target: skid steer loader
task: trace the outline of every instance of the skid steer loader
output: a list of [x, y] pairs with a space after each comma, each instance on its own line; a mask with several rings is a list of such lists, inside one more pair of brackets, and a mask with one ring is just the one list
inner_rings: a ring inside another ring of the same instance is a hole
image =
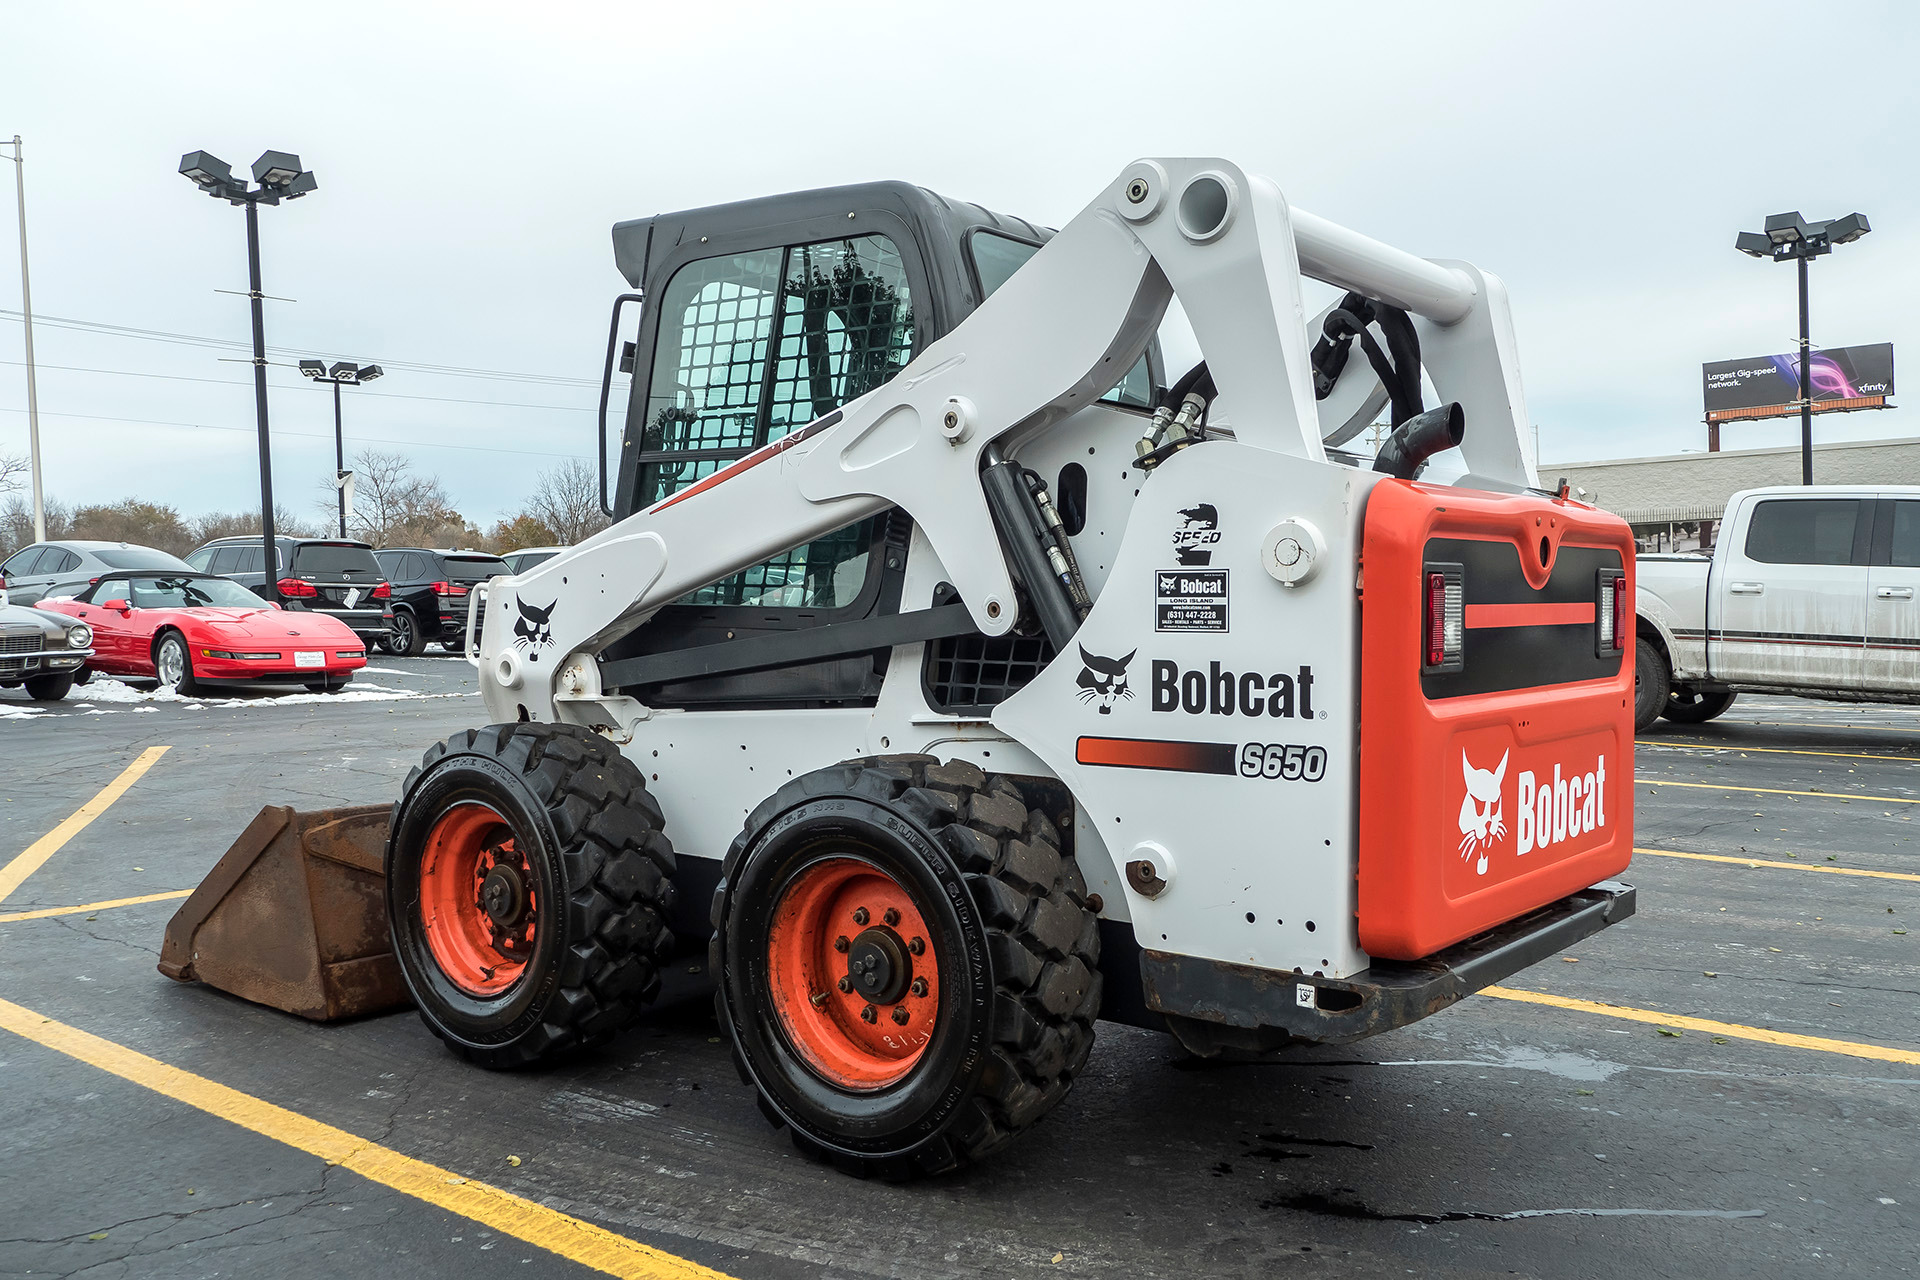
[[[1418, 259], [1291, 207], [1273, 183], [1215, 159], [1138, 160], [1057, 233], [896, 182], [837, 188], [659, 216], [614, 227], [615, 260], [635, 290], [615, 303], [602, 394], [602, 490], [616, 524], [536, 567], [473, 592], [469, 633], [491, 723], [434, 746], [407, 779], [385, 832], [386, 972], [316, 931], [338, 974], [322, 1017], [392, 1004], [395, 972], [431, 1030], [484, 1067], [517, 1067], [611, 1037], [655, 997], [664, 970], [706, 969], [740, 1075], [802, 1150], [853, 1171], [899, 1177], [954, 1169], [999, 1148], [1058, 1104], [1087, 1059], [1099, 1018], [1163, 1030], [1200, 1055], [1259, 1055], [1297, 1044], [1347, 1042], [1412, 1023], [1630, 914], [1632, 806], [1632, 540], [1622, 521], [1538, 485], [1503, 284], [1469, 263]], [[248, 876], [228, 867], [184, 907], [168, 939], [174, 977], [214, 971], [195, 934], [249, 910]], [[353, 861], [300, 845], [297, 821], [261, 827], [239, 860], [303, 859], [312, 876]], [[1166, 387], [1154, 333], [1177, 296], [1205, 361]], [[607, 467], [605, 415], [616, 361], [634, 376], [618, 460]], [[1385, 410], [1394, 427], [1373, 458], [1344, 448]], [[1455, 448], [1464, 472], [1445, 484], [1418, 479], [1429, 457]], [[1303, 276], [1345, 292], [1309, 320]]]

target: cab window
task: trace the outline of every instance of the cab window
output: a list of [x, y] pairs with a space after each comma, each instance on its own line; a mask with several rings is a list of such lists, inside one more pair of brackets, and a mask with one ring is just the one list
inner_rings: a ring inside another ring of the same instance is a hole
[[[983, 299], [990, 296], [1040, 249], [1040, 245], [985, 230], [976, 230], [967, 237], [967, 244]], [[1118, 384], [1101, 397], [1102, 401], [1142, 409], [1151, 409], [1154, 392], [1152, 373], [1147, 357], [1144, 353]]]
[[[663, 292], [638, 461], [636, 507], [645, 508], [886, 382], [911, 359], [915, 334], [912, 290], [897, 246], [884, 235], [867, 235], [698, 260], [679, 269]], [[875, 521], [864, 519], [683, 597], [684, 604], [833, 609], [853, 603], [865, 580]]]

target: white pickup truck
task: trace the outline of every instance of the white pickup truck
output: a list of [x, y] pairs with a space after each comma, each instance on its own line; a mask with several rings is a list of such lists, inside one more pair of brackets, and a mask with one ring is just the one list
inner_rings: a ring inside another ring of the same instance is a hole
[[1637, 730], [1660, 718], [1696, 724], [1723, 713], [1741, 690], [1829, 699], [1920, 702], [1920, 486], [1781, 486], [1743, 491], [1729, 499], [1712, 556], [1680, 554], [1637, 557]]

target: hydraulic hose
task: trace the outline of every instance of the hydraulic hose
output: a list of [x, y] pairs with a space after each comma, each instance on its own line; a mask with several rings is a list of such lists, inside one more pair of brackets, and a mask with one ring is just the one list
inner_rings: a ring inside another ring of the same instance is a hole
[[1459, 403], [1451, 402], [1410, 418], [1395, 428], [1382, 445], [1374, 461], [1373, 470], [1403, 479], [1413, 479], [1431, 456], [1460, 444], [1464, 435], [1464, 415]]

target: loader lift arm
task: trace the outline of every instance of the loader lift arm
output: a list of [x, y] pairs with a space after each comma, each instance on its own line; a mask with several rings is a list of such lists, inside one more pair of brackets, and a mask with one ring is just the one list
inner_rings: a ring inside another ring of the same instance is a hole
[[[1290, 207], [1276, 186], [1220, 159], [1148, 159], [1132, 164], [971, 316], [925, 349], [895, 379], [489, 592], [479, 664], [491, 711], [500, 719], [559, 719], [626, 733], [651, 713], [635, 700], [615, 695], [596, 655], [665, 604], [792, 546], [893, 506], [905, 508], [929, 539], [981, 634], [1004, 636], [1019, 620], [1019, 596], [979, 475], [989, 448], [1007, 453], [1093, 401], [1142, 355], [1173, 297], [1181, 298], [1239, 442], [1311, 461], [1326, 461], [1299, 281], [1302, 273], [1410, 312], [1420, 332], [1427, 368], [1442, 398], [1460, 402], [1470, 425], [1462, 451], [1472, 473], [1514, 486], [1535, 486], [1504, 287], [1468, 264], [1425, 261]], [[537, 642], [515, 624], [536, 612], [547, 620]], [[1354, 361], [1341, 383], [1373, 376]], [[724, 508], [700, 499], [724, 484]]]

